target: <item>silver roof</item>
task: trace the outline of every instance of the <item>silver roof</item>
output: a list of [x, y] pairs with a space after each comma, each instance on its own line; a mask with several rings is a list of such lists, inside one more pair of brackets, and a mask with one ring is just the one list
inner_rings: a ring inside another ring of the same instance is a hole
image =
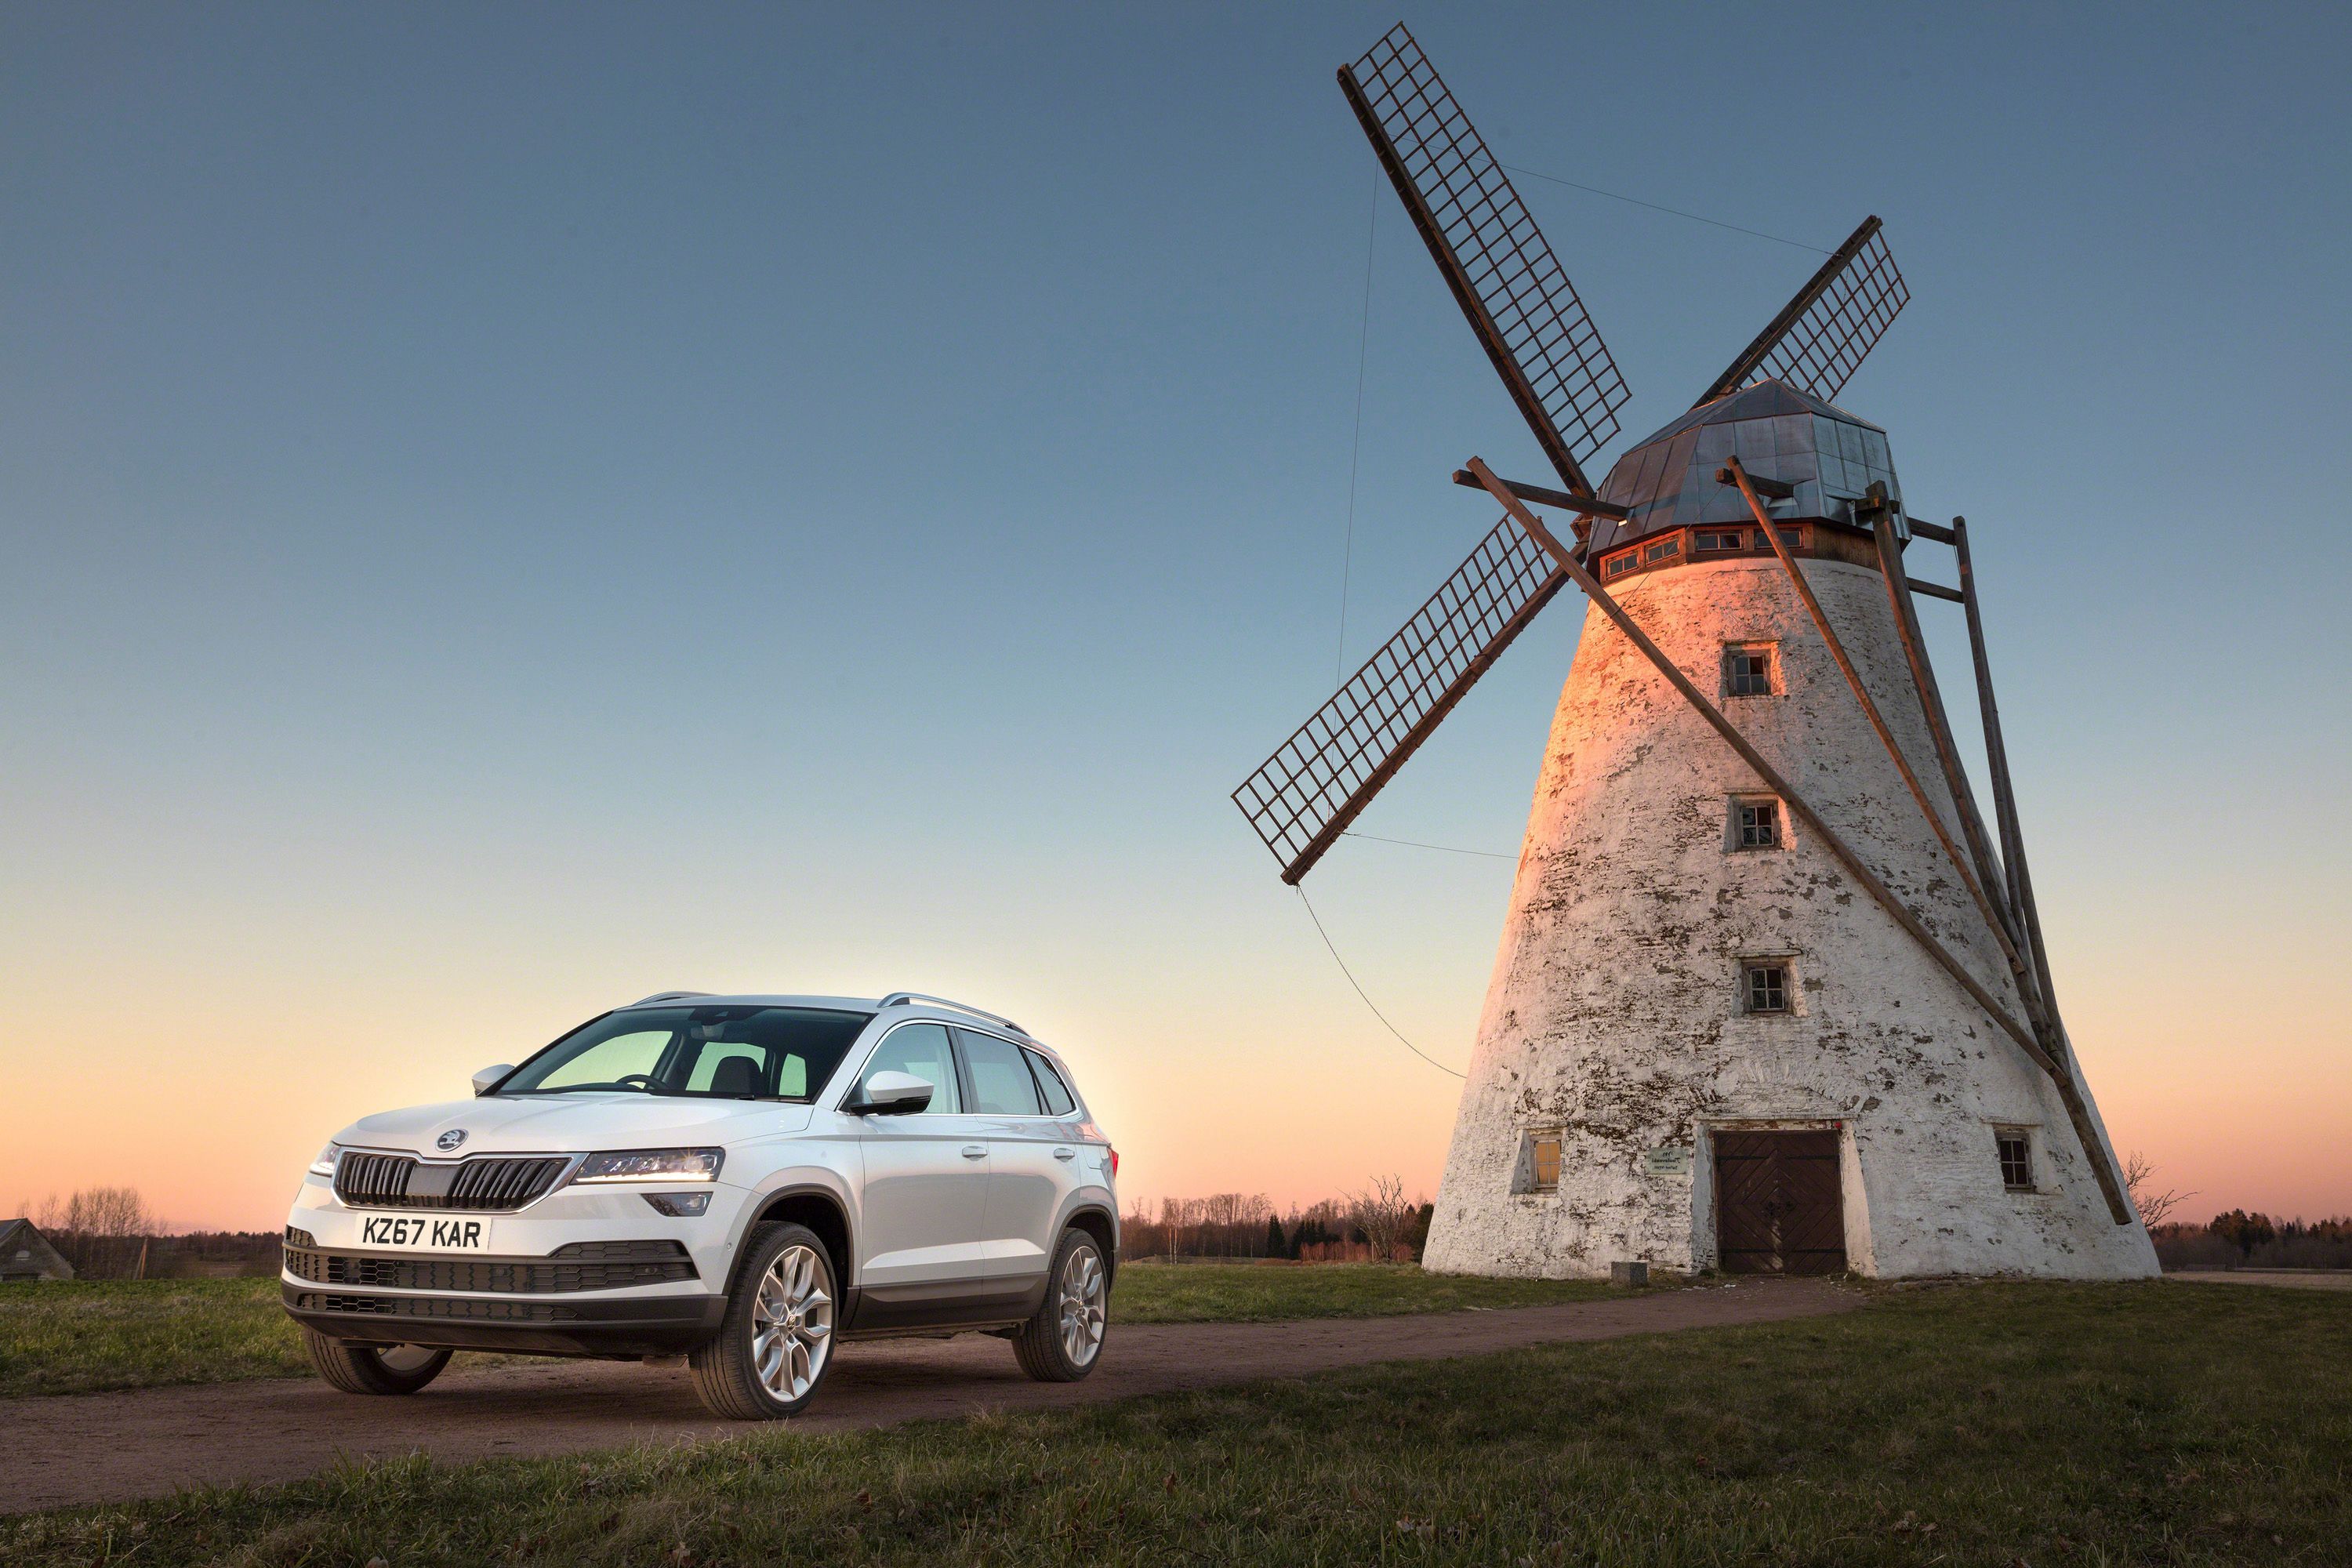
[[1883, 482], [1899, 508], [1900, 492], [1884, 429], [1780, 380], [1766, 380], [1693, 409], [1629, 449], [1614, 465], [1600, 490], [1601, 498], [1633, 509], [1626, 520], [1596, 519], [1591, 549], [1595, 553], [1655, 531], [1695, 524], [1752, 522], [1752, 515], [1737, 488], [1719, 483], [1715, 473], [1734, 454], [1751, 474], [1792, 485], [1797, 492], [1790, 500], [1767, 500], [1768, 512], [1776, 519], [1819, 518], [1851, 523], [1853, 502], [1865, 497], [1872, 481]]

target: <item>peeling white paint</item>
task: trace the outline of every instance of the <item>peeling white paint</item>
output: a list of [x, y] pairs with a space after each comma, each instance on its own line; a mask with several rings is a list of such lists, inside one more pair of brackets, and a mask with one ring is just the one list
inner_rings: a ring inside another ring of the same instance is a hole
[[[2077, 1278], [2152, 1277], [2158, 1268], [2143, 1228], [2114, 1224], [2050, 1080], [1784, 810], [1785, 848], [1747, 852], [1726, 847], [1731, 799], [1761, 784], [1604, 616], [1591, 610], [1557, 712], [1428, 1243], [1426, 1266], [1442, 1272], [1601, 1278], [1621, 1258], [1685, 1271], [1715, 1262], [1710, 1131], [1719, 1126], [1840, 1126], [1849, 1267], [1879, 1277], [1996, 1273]], [[1638, 576], [1614, 591], [1632, 616], [1705, 691], [1717, 693], [1725, 643], [1776, 643], [1776, 694], [1719, 700], [1728, 717], [1995, 996], [2018, 1006], [2000, 952], [1775, 559], [1689, 564]], [[1841, 562], [1807, 560], [1806, 574], [1920, 779], [1960, 839], [1877, 572]], [[1740, 1011], [1739, 961], [1769, 954], [1792, 960], [1796, 1010], [1783, 1017]], [[1993, 1145], [1997, 1125], [2033, 1129], [2039, 1192], [2005, 1191]], [[1528, 1191], [1521, 1153], [1538, 1131], [1563, 1142], [1559, 1190]], [[1668, 1143], [1694, 1146], [1688, 1175], [1646, 1175], [1644, 1152]]]

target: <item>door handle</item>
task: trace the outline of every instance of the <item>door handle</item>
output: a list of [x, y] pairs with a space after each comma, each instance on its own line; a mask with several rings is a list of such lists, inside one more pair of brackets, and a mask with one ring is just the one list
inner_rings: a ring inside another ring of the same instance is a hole
[[1070, 1147], [1057, 1147], [1053, 1152], [1054, 1157], [1058, 1160], [1068, 1161], [1076, 1158], [1076, 1152]]
[[964, 1145], [960, 1152], [965, 1159], [981, 1159], [985, 1157], [988, 1152], [985, 1144]]

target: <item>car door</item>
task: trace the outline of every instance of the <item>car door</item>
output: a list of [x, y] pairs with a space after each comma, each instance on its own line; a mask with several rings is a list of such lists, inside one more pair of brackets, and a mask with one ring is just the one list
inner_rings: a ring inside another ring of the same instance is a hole
[[1076, 1147], [1068, 1124], [1049, 1114], [1022, 1047], [995, 1036], [958, 1028], [971, 1090], [971, 1105], [988, 1137], [991, 1167], [985, 1226], [988, 1237], [984, 1267], [992, 1276], [1011, 1280], [1042, 1276], [1049, 1264], [1064, 1199], [1075, 1184]]
[[987, 1124], [966, 1111], [947, 1026], [917, 1021], [891, 1029], [869, 1058], [848, 1102], [855, 1103], [868, 1078], [884, 1069], [909, 1073], [934, 1084], [934, 1097], [922, 1113], [863, 1116], [859, 1139], [864, 1165], [860, 1286], [877, 1306], [929, 1296], [929, 1288], [984, 1277], [989, 1155]]

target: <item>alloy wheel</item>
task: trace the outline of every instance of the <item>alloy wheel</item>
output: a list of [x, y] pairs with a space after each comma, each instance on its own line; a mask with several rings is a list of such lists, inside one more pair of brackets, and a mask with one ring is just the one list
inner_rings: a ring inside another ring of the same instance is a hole
[[805, 1246], [788, 1247], [771, 1263], [759, 1286], [752, 1315], [752, 1360], [755, 1372], [765, 1390], [780, 1400], [797, 1401], [810, 1393], [823, 1369], [831, 1342], [833, 1302], [825, 1289], [825, 1272], [815, 1252]]
[[1105, 1333], [1107, 1285], [1100, 1258], [1092, 1246], [1074, 1247], [1062, 1269], [1059, 1307], [1060, 1329], [1063, 1352], [1075, 1367], [1087, 1366], [1099, 1352]]

